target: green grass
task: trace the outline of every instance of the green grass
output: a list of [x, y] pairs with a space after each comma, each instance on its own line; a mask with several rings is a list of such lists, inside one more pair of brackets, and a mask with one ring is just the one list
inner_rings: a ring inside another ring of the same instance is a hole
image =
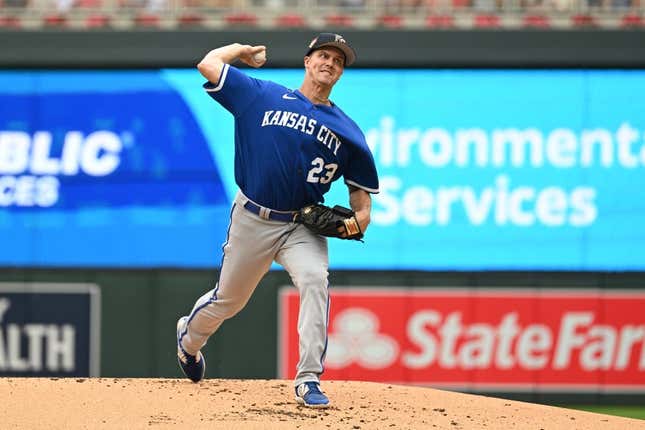
[[591, 412], [625, 417], [645, 420], [645, 406], [612, 406], [590, 405], [567, 405], [563, 407]]

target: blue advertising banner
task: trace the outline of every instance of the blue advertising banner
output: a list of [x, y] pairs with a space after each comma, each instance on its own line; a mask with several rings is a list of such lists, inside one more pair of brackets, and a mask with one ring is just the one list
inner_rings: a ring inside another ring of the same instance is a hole
[[93, 284], [4, 283], [0, 283], [0, 376], [59, 376], [63, 377], [82, 376], [99, 376], [100, 314], [100, 289]]
[[[645, 95], [645, 71], [587, 70], [346, 70], [331, 98], [360, 125], [376, 159], [381, 192], [374, 196], [372, 221], [364, 244], [330, 240], [331, 268], [425, 270], [645, 270], [645, 258], [639, 254], [645, 239], [645, 144], [645, 119], [641, 101]], [[214, 267], [219, 264], [229, 218], [230, 203], [237, 189], [233, 172], [233, 118], [201, 89], [203, 79], [195, 69], [146, 71], [0, 72], [0, 237], [8, 246], [0, 247], [0, 266]], [[302, 70], [253, 70], [248, 73], [296, 89], [302, 81]], [[347, 189], [339, 180], [327, 196], [327, 204], [347, 204]]]

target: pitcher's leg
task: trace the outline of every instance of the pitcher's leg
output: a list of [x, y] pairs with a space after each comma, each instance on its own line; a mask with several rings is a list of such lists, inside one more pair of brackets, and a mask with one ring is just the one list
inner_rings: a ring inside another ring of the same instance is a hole
[[299, 289], [300, 304], [298, 320], [299, 346], [299, 359], [295, 381], [296, 386], [309, 381], [319, 381], [324, 368], [323, 363], [327, 345], [327, 330], [329, 307], [328, 274], [328, 252], [326, 239], [310, 232], [304, 226], [299, 226], [291, 235], [276, 257], [276, 261], [282, 265], [289, 273], [294, 284]]
[[269, 269], [275, 254], [275, 241], [282, 234], [280, 228], [272, 229], [257, 223], [255, 216], [236, 204], [232, 211], [231, 222], [224, 250], [224, 254], [218, 285], [198, 299], [180, 331], [179, 338], [180, 344], [188, 354], [195, 355], [206, 343], [208, 339], [220, 326], [224, 320], [233, 316], [245, 306], [260, 280]]

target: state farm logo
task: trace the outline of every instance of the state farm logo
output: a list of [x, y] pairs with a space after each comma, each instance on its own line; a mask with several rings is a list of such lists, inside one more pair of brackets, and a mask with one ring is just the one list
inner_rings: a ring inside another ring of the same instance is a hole
[[[608, 392], [645, 391], [645, 290], [615, 292], [598, 290], [477, 290], [341, 289], [332, 290], [328, 347], [325, 363], [325, 378], [333, 379], [426, 384], [492, 389], [525, 386], [532, 391], [596, 389]], [[297, 336], [292, 335], [297, 325], [299, 301], [296, 291], [284, 290], [281, 299], [281, 349], [279, 374], [285, 378], [294, 378], [299, 356]]]
[[329, 335], [327, 355], [325, 363], [327, 368], [334, 369], [340, 369], [355, 363], [367, 369], [381, 369], [389, 366], [397, 359], [399, 351], [398, 343], [391, 337], [379, 332], [379, 319], [375, 314], [366, 309], [360, 308], [349, 308], [336, 315], [331, 326], [334, 331]]
[[[619, 328], [594, 323], [597, 318], [592, 312], [577, 313], [569, 311], [562, 316], [557, 334], [544, 324], [520, 325], [518, 312], [505, 314], [497, 324], [476, 323], [465, 324], [462, 312], [454, 312], [444, 315], [433, 310], [413, 313], [407, 322], [406, 341], [412, 347], [401, 354], [402, 364], [411, 369], [417, 369], [435, 365], [442, 368], [485, 369], [492, 367], [507, 369], [514, 367], [529, 369], [541, 369], [550, 366], [556, 369], [562, 369], [570, 366], [572, 357], [578, 353], [578, 366], [587, 371], [612, 368], [621, 369], [626, 368], [636, 340], [642, 342], [645, 337], [644, 326]], [[393, 338], [379, 331], [379, 317], [365, 308], [349, 308], [337, 314], [333, 321], [326, 360], [327, 368], [340, 369], [352, 365], [356, 365], [373, 370], [387, 368], [399, 358], [399, 345]], [[640, 354], [639, 370], [645, 369], [645, 354]]]
[[518, 312], [504, 314], [498, 322], [478, 321], [466, 324], [462, 312], [454, 312], [444, 315], [434, 310], [428, 310], [413, 314], [408, 321], [406, 334], [415, 351], [406, 351], [402, 358], [405, 366], [414, 369], [436, 365], [446, 369], [460, 368], [465, 369], [510, 369], [514, 368], [532, 370], [551, 368], [555, 370], [577, 368], [588, 371], [616, 369], [621, 370], [626, 368], [635, 352], [640, 352], [633, 364], [638, 363], [638, 370], [645, 370], [645, 349], [643, 345], [645, 338], [645, 324], [640, 326], [604, 324], [598, 323], [599, 315], [593, 312], [565, 312], [557, 322], [556, 329], [544, 324], [521, 324]]

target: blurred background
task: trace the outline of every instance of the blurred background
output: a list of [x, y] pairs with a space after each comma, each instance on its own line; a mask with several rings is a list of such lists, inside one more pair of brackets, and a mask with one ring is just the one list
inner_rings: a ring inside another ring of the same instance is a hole
[[[0, 376], [181, 377], [176, 361], [175, 323], [217, 279], [235, 186], [233, 175], [233, 118], [205, 94], [195, 65], [210, 49], [233, 42], [267, 45], [268, 64], [248, 74], [298, 89], [303, 78], [302, 59], [310, 40], [320, 31], [340, 32], [359, 52], [356, 67], [348, 68], [330, 97], [362, 128], [376, 161], [382, 191], [374, 197], [372, 222], [364, 244], [330, 240], [331, 309], [325, 379], [347, 379], [427, 386], [642, 417], [645, 397], [645, 117], [642, 100], [645, 96], [645, 7], [637, 0], [426, 0], [2, 0], [0, 7]], [[247, 307], [213, 336], [206, 347], [208, 378], [292, 378], [297, 360], [297, 296], [287, 274], [277, 264], [263, 279]], [[338, 182], [327, 196], [327, 204], [347, 204], [346, 187]]]
[[111, 27], [116, 29], [145, 28], [171, 29], [181, 27], [203, 27], [216, 29], [238, 26], [268, 28], [295, 28], [327, 26], [370, 29], [382, 27], [394, 29], [417, 28], [433, 29], [442, 28], [516, 28], [520, 27], [541, 28], [595, 27], [604, 28], [642, 27], [643, 6], [639, 0], [3, 0], [1, 26], [13, 28], [74, 28], [91, 29]]

